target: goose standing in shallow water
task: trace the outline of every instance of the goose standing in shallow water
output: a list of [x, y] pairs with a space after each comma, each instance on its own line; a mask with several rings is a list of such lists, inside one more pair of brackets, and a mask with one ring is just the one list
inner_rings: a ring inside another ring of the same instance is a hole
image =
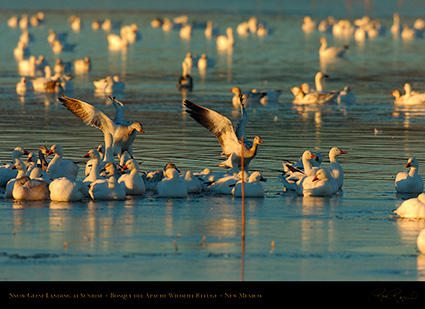
[[[67, 109], [82, 120], [88, 125], [95, 127], [103, 131], [104, 135], [109, 134], [113, 137], [113, 142], [112, 146], [113, 154], [118, 155], [119, 159], [126, 150], [133, 159], [133, 143], [136, 137], [136, 132], [144, 133], [144, 132], [141, 122], [127, 122], [120, 116], [119, 120], [115, 121], [110, 118], [106, 113], [90, 104], [80, 100], [67, 97], [62, 94], [62, 98], [58, 98]], [[119, 113], [123, 113], [123, 104], [115, 99], [110, 97]]]
[[244, 146], [243, 154], [244, 152], [244, 169], [248, 172], [251, 160], [256, 156], [258, 149], [258, 145], [263, 143], [260, 137], [256, 136], [251, 144], [244, 137], [244, 144], [242, 145], [240, 138], [235, 131], [231, 121], [226, 117], [210, 109], [203, 107], [184, 99], [183, 102], [187, 109], [187, 111], [192, 118], [207, 129], [218, 138], [222, 148], [222, 155], [228, 158], [226, 167], [233, 168], [241, 168], [241, 146]]
[[338, 156], [343, 154], [347, 154], [347, 152], [340, 149], [336, 147], [333, 147], [329, 152], [329, 159], [331, 164], [330, 169], [331, 176], [335, 179], [338, 185], [338, 189], [341, 189], [343, 185], [343, 170], [337, 158]]
[[418, 174], [419, 164], [415, 157], [410, 157], [405, 167], [406, 168], [410, 168], [408, 172], [402, 171], [404, 172], [400, 172], [396, 175], [395, 184], [395, 188], [397, 192], [402, 193], [421, 193], [424, 188], [424, 184], [421, 176]]
[[234, 39], [233, 32], [233, 28], [229, 27], [226, 30], [226, 35], [221, 35], [216, 38], [216, 40], [217, 48], [220, 50], [228, 49], [233, 47], [235, 42]]

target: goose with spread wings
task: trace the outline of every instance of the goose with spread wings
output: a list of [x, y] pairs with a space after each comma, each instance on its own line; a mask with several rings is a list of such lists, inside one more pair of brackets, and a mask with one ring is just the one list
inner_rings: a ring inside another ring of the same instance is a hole
[[236, 131], [233, 127], [232, 122], [226, 117], [217, 112], [191, 102], [184, 98], [183, 102], [190, 116], [200, 124], [206, 128], [214, 135], [218, 138], [222, 148], [222, 155], [228, 158], [227, 160], [217, 165], [219, 166], [234, 169], [239, 169], [241, 166], [241, 157], [242, 145], [241, 138], [244, 137], [243, 153], [244, 161], [244, 169], [248, 171], [251, 160], [256, 156], [258, 149], [258, 145], [264, 142], [256, 135], [252, 143], [246, 140], [245, 133], [245, 128], [247, 121], [244, 105], [242, 108], [243, 115], [237, 126]]
[[62, 94], [62, 96], [57, 99], [70, 111], [85, 122], [85, 124], [95, 127], [103, 131], [104, 135], [110, 134], [113, 138], [113, 142], [112, 147], [114, 155], [116, 155], [120, 158], [126, 150], [133, 159], [133, 143], [136, 136], [136, 132], [144, 133], [144, 132], [141, 122], [129, 122], [124, 120], [123, 111], [124, 106], [122, 102], [115, 100], [115, 98], [109, 97], [112, 101], [116, 109], [115, 120], [111, 119], [104, 111], [86, 102], [68, 97]]

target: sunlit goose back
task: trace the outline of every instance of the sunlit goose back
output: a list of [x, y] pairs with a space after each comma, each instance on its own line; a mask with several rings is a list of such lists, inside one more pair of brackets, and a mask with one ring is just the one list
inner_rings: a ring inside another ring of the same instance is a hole
[[305, 177], [302, 181], [297, 188], [298, 193], [304, 196], [330, 196], [334, 194], [338, 191], [338, 185], [335, 179], [333, 179], [329, 172], [325, 169], [318, 169], [314, 177], [313, 176]]
[[[256, 171], [250, 175], [248, 179], [244, 178], [244, 193], [245, 197], [264, 197], [264, 194], [265, 195], [263, 186], [261, 182], [264, 182], [265, 180], [260, 172]], [[232, 194], [236, 197], [241, 197], [242, 195], [242, 180], [241, 180], [237, 182], [232, 190]]]
[[24, 176], [18, 179], [17, 179], [13, 187], [12, 193], [12, 197], [16, 200], [37, 201], [44, 200], [48, 200], [50, 196], [49, 191], [48, 184], [44, 181], [35, 179], [31, 179], [27, 176]]
[[424, 188], [424, 184], [422, 178], [418, 173], [419, 165], [418, 160], [414, 157], [410, 157], [405, 167], [406, 168], [410, 168], [408, 172], [404, 171], [397, 173], [395, 180], [395, 188], [397, 192], [402, 193], [421, 193]]
[[306, 16], [303, 18], [303, 22], [301, 27], [302, 29], [305, 33], [309, 33], [316, 30], [317, 26], [317, 24], [310, 16]]
[[186, 187], [187, 192], [190, 193], [200, 193], [202, 190], [202, 188], [200, 180], [196, 177], [195, 177], [191, 171], [187, 171], [184, 176], [183, 179], [183, 181]]
[[184, 198], [188, 196], [187, 190], [185, 185], [183, 181], [179, 178], [179, 173], [176, 169], [170, 168], [165, 171], [165, 177], [162, 181], [157, 184], [157, 192], [159, 197], [180, 198]]
[[[101, 179], [94, 182], [90, 185], [89, 193], [90, 197], [94, 200], [126, 200], [126, 193], [124, 189], [118, 182], [115, 174], [111, 174], [107, 179]], [[105, 167], [108, 171], [112, 171], [114, 173], [115, 166], [110, 161]]]
[[417, 198], [411, 198], [402, 202], [402, 204], [393, 212], [396, 214], [400, 217], [405, 218], [413, 218], [418, 219], [425, 218], [425, 193], [420, 193]]
[[214, 193], [218, 194], [231, 195], [234, 187], [242, 178], [243, 173], [245, 180], [249, 178], [248, 172], [244, 172], [232, 173], [226, 173], [223, 175], [218, 175], [214, 178], [210, 177], [204, 180], [204, 184], [207, 190]]
[[78, 174], [79, 169], [78, 165], [74, 162], [70, 160], [63, 158], [64, 152], [62, 147], [58, 144], [54, 144], [47, 155], [54, 154], [54, 158], [50, 162], [47, 169], [47, 172], [52, 179], [62, 177], [66, 177], [75, 180]]
[[118, 179], [118, 183], [122, 185], [127, 195], [143, 195], [146, 189], [144, 182], [139, 172], [139, 164], [133, 159], [129, 159], [126, 163], [122, 170], [130, 170], [130, 173], [124, 174]]
[[88, 196], [88, 186], [83, 183], [84, 182], [78, 181], [74, 181], [64, 177], [60, 177], [62, 178], [57, 178], [52, 181], [49, 185], [50, 199], [55, 202], [71, 202], [80, 201], [84, 199], [84, 198]]

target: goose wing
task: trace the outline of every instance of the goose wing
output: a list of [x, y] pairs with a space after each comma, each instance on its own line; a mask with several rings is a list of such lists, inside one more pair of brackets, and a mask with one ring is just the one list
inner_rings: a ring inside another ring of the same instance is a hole
[[240, 147], [240, 143], [233, 128], [231, 121], [226, 117], [210, 109], [201, 106], [184, 99], [183, 101], [184, 105], [188, 108], [187, 112], [188, 112], [190, 116], [200, 124], [209, 130], [212, 134], [216, 136], [220, 143], [223, 151], [223, 153], [226, 157], [230, 156], [233, 152], [238, 152]]
[[62, 97], [57, 99], [70, 111], [75, 115], [84, 121], [86, 125], [91, 125], [89, 126], [95, 127], [101, 130], [105, 133], [113, 134], [115, 128], [115, 124], [111, 118], [105, 113], [101, 109], [97, 108], [90, 104], [80, 100], [76, 99], [70, 98], [62, 94]]
[[242, 140], [242, 136], [243, 138], [245, 143], [247, 140], [246, 132], [246, 128], [248, 121], [248, 119], [246, 111], [241, 98], [241, 111], [242, 115], [238, 122], [236, 126], [236, 135], [238, 139], [238, 140]]

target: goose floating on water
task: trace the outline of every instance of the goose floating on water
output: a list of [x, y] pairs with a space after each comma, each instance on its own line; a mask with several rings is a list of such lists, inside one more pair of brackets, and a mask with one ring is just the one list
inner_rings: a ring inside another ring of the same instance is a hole
[[395, 180], [395, 188], [397, 192], [402, 193], [421, 193], [424, 188], [424, 184], [421, 176], [418, 174], [419, 164], [415, 157], [410, 157], [407, 162], [405, 168], [409, 168], [408, 172], [405, 171], [397, 173]]

